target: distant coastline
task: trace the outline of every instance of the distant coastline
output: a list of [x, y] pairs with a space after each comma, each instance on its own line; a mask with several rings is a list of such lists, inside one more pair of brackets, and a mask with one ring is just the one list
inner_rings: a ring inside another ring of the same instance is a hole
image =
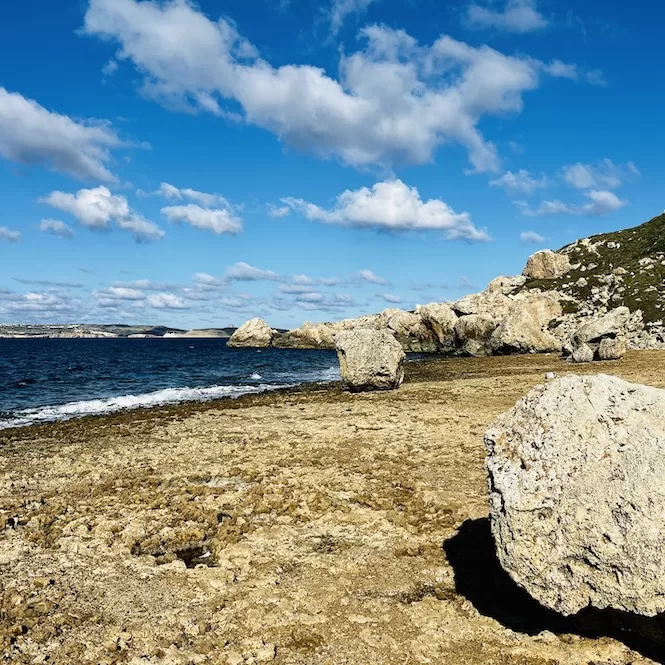
[[139, 339], [210, 338], [229, 339], [235, 331], [235, 327], [187, 330], [171, 328], [163, 326], [139, 326], [115, 324], [5, 324], [0, 326], [0, 339], [78, 339]]

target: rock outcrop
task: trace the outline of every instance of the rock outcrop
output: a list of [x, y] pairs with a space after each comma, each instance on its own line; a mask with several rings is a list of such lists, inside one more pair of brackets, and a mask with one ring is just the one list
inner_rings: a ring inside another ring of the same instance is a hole
[[490, 342], [491, 351], [496, 354], [517, 353], [540, 353], [561, 351], [561, 342], [546, 330], [549, 323], [562, 314], [562, 309], [558, 299], [554, 294], [547, 293], [534, 295], [513, 301], [506, 317], [493, 333]]
[[227, 343], [231, 347], [242, 347], [261, 348], [270, 347], [276, 332], [261, 318], [253, 318], [236, 330]]
[[577, 329], [573, 336], [573, 342], [578, 343], [600, 342], [603, 337], [616, 337], [626, 334], [626, 325], [630, 317], [630, 312], [627, 307], [618, 307], [604, 315], [600, 316], [594, 318]]
[[512, 578], [544, 606], [569, 616], [591, 605], [652, 616], [665, 611], [665, 494], [662, 490], [662, 480], [665, 475], [665, 390], [629, 383], [611, 376], [567, 376], [535, 389], [493, 423], [485, 435], [492, 530], [499, 561]]
[[523, 272], [523, 276], [535, 280], [550, 280], [559, 278], [569, 272], [571, 268], [570, 259], [565, 255], [556, 253], [550, 250], [542, 250], [530, 256]]
[[497, 328], [498, 322], [495, 318], [488, 316], [477, 314], [472, 314], [459, 317], [455, 325], [455, 330], [456, 341], [458, 349], [461, 354], [476, 357], [482, 357], [492, 354], [491, 341], [492, 335]]
[[376, 390], [390, 390], [398, 388], [403, 383], [405, 354], [401, 344], [388, 331], [365, 329], [340, 332], [336, 337], [336, 345], [343, 382], [346, 388], [353, 392]]
[[416, 312], [424, 324], [431, 333], [435, 341], [440, 352], [452, 352], [455, 347], [455, 327], [458, 317], [449, 305], [445, 303], [432, 303], [430, 304], [417, 307]]

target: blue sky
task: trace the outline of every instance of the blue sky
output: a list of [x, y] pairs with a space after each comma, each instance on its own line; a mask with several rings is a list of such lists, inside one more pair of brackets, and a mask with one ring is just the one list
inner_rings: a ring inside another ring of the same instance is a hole
[[235, 325], [257, 314], [280, 328], [459, 297], [501, 274], [519, 274], [529, 254], [543, 247], [556, 248], [582, 236], [635, 225], [663, 212], [664, 144], [661, 31], [665, 7], [642, 3], [548, 0], [327, 0], [69, 0], [2, 3], [0, 26], [0, 184], [4, 206], [0, 218], [0, 322], [157, 322], [184, 328]]

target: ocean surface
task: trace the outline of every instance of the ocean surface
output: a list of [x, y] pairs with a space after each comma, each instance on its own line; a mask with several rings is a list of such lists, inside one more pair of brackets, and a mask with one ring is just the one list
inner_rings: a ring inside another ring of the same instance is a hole
[[239, 396], [307, 383], [335, 381], [340, 377], [335, 351], [228, 348], [224, 339], [0, 339], [0, 429], [107, 413], [126, 409]]

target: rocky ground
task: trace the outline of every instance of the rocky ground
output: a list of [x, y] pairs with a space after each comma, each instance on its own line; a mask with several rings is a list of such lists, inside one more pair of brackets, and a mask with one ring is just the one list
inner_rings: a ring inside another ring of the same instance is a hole
[[0, 650], [5, 662], [65, 664], [140, 663], [395, 664], [438, 663], [486, 665], [619, 664], [661, 662], [661, 649], [625, 630], [631, 618], [596, 612], [566, 620], [541, 608], [510, 581], [497, 565], [488, 526], [483, 434], [490, 422], [550, 372], [611, 372], [629, 380], [665, 387], [665, 352], [633, 352], [620, 363], [597, 363], [579, 368], [550, 355], [443, 360], [408, 365], [406, 384], [396, 392], [352, 395], [330, 387], [244, 398], [238, 401], [164, 408], [0, 433]]

